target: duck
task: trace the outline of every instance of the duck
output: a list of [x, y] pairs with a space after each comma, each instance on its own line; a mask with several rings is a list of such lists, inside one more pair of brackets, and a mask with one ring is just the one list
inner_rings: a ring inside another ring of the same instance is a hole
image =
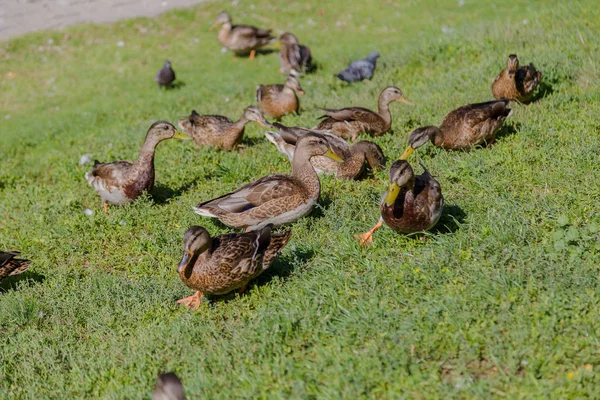
[[319, 108], [325, 111], [325, 115], [321, 116], [323, 120], [313, 129], [330, 131], [334, 134], [343, 138], [355, 140], [363, 132], [370, 134], [372, 136], [380, 136], [389, 131], [391, 127], [392, 121], [389, 106], [390, 102], [397, 101], [409, 105], [413, 105], [413, 103], [406, 99], [400, 89], [393, 86], [389, 86], [382, 90], [378, 100], [378, 113], [365, 108], [359, 107], [350, 107], [338, 109]]
[[375, 143], [367, 141], [359, 141], [350, 146], [345, 140], [326, 131], [312, 131], [308, 129], [300, 127], [288, 127], [276, 122], [272, 124], [279, 132], [269, 131], [265, 132], [266, 138], [275, 145], [279, 152], [283, 154], [292, 162], [297, 142], [304, 135], [311, 132], [317, 132], [326, 138], [330, 146], [343, 160], [341, 163], [324, 156], [315, 156], [310, 160], [317, 174], [328, 174], [336, 176], [338, 178], [351, 180], [359, 178], [365, 170], [367, 165], [373, 170], [378, 170], [384, 166], [386, 161], [385, 156], [381, 148]]
[[228, 13], [223, 11], [217, 15], [216, 19], [210, 29], [213, 29], [219, 26], [218, 39], [221, 44], [226, 48], [232, 51], [237, 55], [244, 55], [249, 53], [249, 60], [254, 60], [257, 49], [266, 45], [273, 41], [275, 37], [271, 35], [271, 29], [263, 29], [248, 25], [232, 25], [231, 17]]
[[359, 81], [366, 79], [371, 79], [373, 75], [376, 65], [377, 60], [380, 56], [380, 53], [377, 51], [373, 51], [366, 57], [368, 58], [358, 60], [351, 63], [346, 69], [339, 73], [334, 75], [335, 77], [348, 83]]
[[449, 113], [444, 119], [439, 127], [433, 126], [421, 127], [410, 133], [408, 146], [399, 159], [407, 160], [415, 149], [430, 141], [436, 146], [448, 150], [467, 150], [483, 143], [492, 144], [497, 132], [513, 111], [507, 107], [509, 100], [496, 100], [482, 103], [465, 105]]
[[219, 115], [200, 115], [194, 109], [189, 116], [178, 121], [178, 125], [182, 132], [191, 137], [196, 145], [201, 146], [207, 145], [220, 149], [229, 151], [235, 148], [241, 141], [245, 130], [245, 126], [248, 122], [253, 121], [267, 128], [270, 126], [257, 106], [250, 106], [245, 109], [241, 118], [235, 123], [227, 117]]
[[529, 104], [533, 97], [533, 93], [538, 85], [543, 75], [542, 71], [537, 71], [535, 67], [532, 63], [523, 67], [519, 67], [519, 60], [516, 54], [510, 54], [507, 60], [507, 68], [499, 73], [494, 80], [492, 84], [492, 93], [496, 99], [505, 99], [517, 101], [525, 104]]
[[292, 163], [292, 175], [272, 174], [245, 185], [232, 192], [211, 200], [199, 204], [193, 209], [197, 214], [207, 217], [217, 218], [224, 224], [234, 228], [244, 228], [248, 231], [259, 229], [269, 224], [277, 226], [292, 222], [310, 213], [320, 195], [320, 180], [309, 160], [315, 156], [321, 156], [325, 155], [335, 160], [342, 161], [341, 157], [333, 152], [325, 138], [317, 133], [309, 133], [298, 140]]
[[174, 70], [172, 68], [170, 60], [166, 60], [163, 66], [157, 73], [155, 77], [155, 81], [158, 85], [160, 89], [164, 87], [169, 87], [173, 82], [176, 79]]
[[299, 101], [296, 93], [305, 94], [298, 80], [298, 73], [293, 69], [288, 76], [284, 84], [259, 85], [256, 90], [256, 100], [261, 111], [266, 115], [274, 119], [278, 119], [285, 115], [292, 113], [298, 113], [299, 109]]
[[88, 183], [102, 197], [104, 208], [104, 213], [108, 213], [108, 205], [124, 205], [136, 199], [145, 191], [150, 192], [153, 187], [155, 178], [154, 159], [156, 146], [162, 141], [173, 138], [187, 140], [191, 138], [177, 131], [173, 125], [166, 121], [157, 121], [151, 125], [147, 132], [146, 137], [138, 158], [135, 162], [120, 161], [101, 163], [96, 159], [91, 172], [86, 172], [85, 177]]
[[281, 45], [281, 48], [279, 56], [280, 66], [280, 72], [283, 74], [288, 74], [293, 70], [300, 73], [304, 72], [310, 69], [312, 63], [311, 50], [306, 46], [300, 44], [298, 39], [292, 32], [285, 32], [280, 36], [279, 41]]
[[184, 284], [196, 291], [193, 295], [179, 300], [178, 303], [194, 309], [199, 308], [202, 295], [223, 295], [236, 290], [241, 293], [246, 289], [248, 283], [270, 267], [280, 251], [285, 247], [291, 236], [291, 230], [276, 234], [272, 231], [273, 225], [268, 224], [262, 228], [249, 232], [224, 234], [212, 238], [205, 228], [198, 226], [192, 226], [184, 233], [184, 249], [183, 256], [178, 266], [177, 271]]
[[185, 400], [185, 394], [183, 385], [181, 381], [177, 375], [173, 372], [169, 372], [167, 373], [163, 373], [158, 376], [155, 389], [152, 394], [152, 400]]
[[416, 177], [414, 171], [409, 163], [405, 160], [397, 160], [391, 166], [389, 175], [390, 181], [388, 188], [384, 195], [380, 204], [380, 218], [376, 225], [367, 232], [359, 235], [360, 241], [363, 246], [373, 241], [372, 236], [384, 223], [391, 228], [401, 233], [408, 234], [429, 230], [435, 226], [441, 217], [444, 202], [440, 185], [421, 163], [424, 172]]
[[6, 279], [6, 277], [20, 274], [24, 272], [30, 267], [31, 261], [24, 259], [16, 258], [21, 254], [16, 251], [9, 252], [5, 251], [0, 251], [0, 280]]

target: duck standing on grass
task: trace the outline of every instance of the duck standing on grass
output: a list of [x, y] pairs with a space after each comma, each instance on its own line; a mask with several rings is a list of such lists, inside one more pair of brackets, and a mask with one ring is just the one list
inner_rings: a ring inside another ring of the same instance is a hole
[[390, 86], [381, 91], [378, 101], [378, 113], [365, 108], [359, 107], [350, 107], [339, 109], [320, 108], [325, 111], [325, 115], [321, 116], [324, 119], [313, 129], [330, 131], [336, 135], [346, 139], [356, 140], [359, 135], [364, 132], [374, 136], [380, 136], [387, 132], [391, 129], [392, 120], [389, 105], [391, 102], [396, 101], [409, 105], [414, 105], [405, 98], [402, 92], [398, 87]]
[[541, 79], [543, 74], [541, 71], [537, 71], [532, 63], [523, 67], [519, 67], [519, 60], [516, 54], [512, 54], [508, 57], [507, 64], [507, 68], [499, 73], [492, 83], [492, 90], [493, 94], [496, 99], [502, 99], [515, 100], [525, 104], [531, 102], [533, 94]]
[[311, 69], [312, 59], [310, 49], [306, 46], [300, 44], [298, 39], [294, 34], [287, 32], [280, 36], [279, 41], [282, 47], [281, 48], [279, 56], [280, 64], [280, 72], [284, 74], [289, 74], [292, 70], [301, 73]]
[[184, 253], [177, 270], [182, 281], [189, 287], [197, 291], [191, 296], [178, 300], [179, 304], [184, 304], [189, 308], [199, 308], [202, 294], [213, 295], [222, 295], [237, 290], [241, 292], [245, 291], [248, 283], [270, 267], [280, 251], [284, 248], [291, 236], [291, 231], [277, 234], [272, 233], [272, 225], [270, 224], [251, 232], [225, 234], [211, 238], [205, 227], [191, 226], [184, 234]]
[[201, 146], [205, 145], [212, 146], [219, 149], [230, 150], [234, 148], [241, 142], [244, 132], [246, 124], [251, 121], [255, 121], [267, 129], [270, 125], [264, 118], [260, 110], [255, 106], [249, 106], [245, 110], [241, 118], [235, 123], [227, 117], [218, 115], [199, 115], [194, 109], [188, 117], [178, 121], [179, 128], [193, 139], [195, 144]]
[[14, 251], [16, 252], [10, 252], [0, 251], [0, 280], [1, 280], [9, 276], [17, 275], [22, 273], [26, 271], [29, 267], [31, 263], [29, 260], [16, 258], [21, 253]]
[[496, 133], [511, 114], [511, 109], [507, 108], [508, 100], [499, 100], [482, 103], [472, 104], [461, 107], [449, 113], [444, 119], [439, 127], [433, 126], [422, 127], [415, 130], [409, 135], [409, 145], [399, 159], [407, 160], [414, 150], [430, 140], [434, 146], [452, 150], [467, 150], [484, 143], [490, 144], [494, 141]]
[[383, 197], [380, 207], [381, 217], [376, 225], [366, 233], [359, 235], [360, 243], [364, 246], [371, 242], [373, 233], [381, 227], [384, 223], [394, 230], [407, 234], [428, 230], [434, 227], [441, 216], [443, 207], [443, 198], [440, 185], [435, 179], [422, 165], [424, 172], [416, 177], [412, 168], [406, 160], [398, 160], [390, 167], [390, 184]]
[[164, 87], [169, 87], [175, 79], [175, 73], [171, 66], [170, 60], [166, 60], [163, 66], [157, 73], [155, 77], [155, 81], [156, 81], [160, 89]]
[[262, 29], [248, 25], [232, 25], [231, 18], [227, 12], [222, 12], [217, 15], [215, 22], [211, 27], [211, 29], [221, 25], [218, 35], [218, 40], [223, 46], [232, 51], [237, 55], [249, 54], [249, 60], [254, 59], [257, 49], [269, 43], [275, 39], [271, 34], [271, 29]]
[[256, 90], [256, 99], [259, 107], [263, 113], [272, 118], [278, 119], [287, 114], [299, 112], [300, 105], [296, 93], [305, 94], [298, 80], [298, 73], [293, 69], [288, 76], [284, 84], [259, 85]]
[[108, 204], [119, 205], [127, 204], [137, 198], [145, 191], [150, 192], [153, 187], [155, 178], [154, 159], [156, 146], [164, 140], [173, 138], [189, 140], [189, 137], [177, 131], [173, 125], [165, 121], [159, 121], [152, 124], [148, 131], [138, 159], [134, 163], [127, 161], [119, 161], [107, 163], [101, 163], [96, 160], [91, 172], [86, 173], [85, 177], [88, 182], [101, 197], [104, 203], [104, 212], [108, 213]]
[[298, 141], [292, 163], [292, 175], [279, 174], [269, 175], [241, 187], [235, 191], [214, 199], [199, 204], [194, 208], [195, 212], [203, 216], [217, 218], [223, 223], [233, 228], [246, 228], [247, 231], [259, 229], [269, 224], [277, 226], [287, 224], [310, 213], [320, 195], [320, 181], [310, 161], [312, 157], [325, 155], [335, 160], [342, 161], [342, 159], [332, 151], [326, 139], [315, 132], [304, 136]]

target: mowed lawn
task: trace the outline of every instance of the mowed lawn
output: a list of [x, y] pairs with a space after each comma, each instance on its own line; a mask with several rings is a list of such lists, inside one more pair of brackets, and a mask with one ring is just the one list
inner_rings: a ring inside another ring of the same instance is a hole
[[[600, 57], [600, 12], [596, 1], [390, 1], [272, 2], [212, 2], [150, 19], [140, 18], [107, 25], [81, 25], [59, 31], [33, 33], [0, 44], [0, 249], [19, 250], [33, 262], [29, 272], [0, 282], [0, 398], [149, 398], [158, 372], [174, 371], [182, 378], [189, 398], [485, 398], [579, 398], [600, 396]], [[174, 122], [194, 109], [203, 114], [217, 113], [237, 119], [253, 101], [256, 84], [283, 83], [276, 53], [257, 56], [253, 62], [222, 52], [215, 33], [208, 30], [217, 12], [228, 9], [235, 21], [293, 32], [311, 48], [320, 68], [303, 79], [302, 114], [283, 118], [285, 125], [314, 126], [321, 112], [314, 107], [366, 106], [372, 109], [383, 86], [397, 85], [416, 107], [393, 103], [393, 133], [375, 139], [391, 161], [403, 151], [409, 133], [419, 126], [437, 124], [457, 106], [491, 99], [491, 83], [511, 52], [545, 72], [536, 101], [528, 106], [512, 105], [514, 111], [492, 147], [452, 153], [424, 145], [410, 161], [419, 174], [421, 161], [441, 183], [446, 202], [442, 219], [433, 232], [408, 238], [383, 227], [370, 248], [362, 249], [352, 237], [377, 222], [379, 197], [387, 185], [387, 169], [357, 183], [323, 177], [321, 200], [312, 214], [289, 226], [294, 236], [270, 271], [259, 278], [246, 294], [206, 303], [196, 313], [179, 307], [175, 301], [192, 293], [179, 279], [175, 269], [182, 253], [182, 234], [190, 225], [202, 225], [215, 235], [232, 230], [193, 212], [192, 207], [269, 173], [291, 171], [290, 164], [265, 138], [258, 124], [248, 125], [241, 149], [223, 153], [174, 140], [159, 144], [156, 155], [157, 183], [153, 193], [124, 208], [112, 207], [105, 216], [100, 199], [83, 178], [91, 166], [77, 164], [84, 153], [99, 161], [135, 160], [149, 125], [160, 118]], [[365, 57], [373, 49], [382, 54], [373, 80], [349, 86], [331, 76], [354, 59]], [[166, 58], [171, 60], [181, 85], [176, 89], [160, 92], [152, 79]]]

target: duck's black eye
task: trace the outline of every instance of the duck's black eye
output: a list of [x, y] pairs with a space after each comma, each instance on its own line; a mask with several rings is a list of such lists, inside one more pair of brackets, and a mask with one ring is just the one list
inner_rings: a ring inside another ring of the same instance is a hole
[[164, 130], [168, 130], [168, 126], [166, 125], [164, 125], [163, 128]]

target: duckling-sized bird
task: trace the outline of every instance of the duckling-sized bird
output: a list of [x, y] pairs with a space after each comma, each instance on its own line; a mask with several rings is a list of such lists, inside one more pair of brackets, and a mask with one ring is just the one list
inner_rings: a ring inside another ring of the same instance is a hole
[[277, 226], [289, 223], [310, 213], [320, 194], [320, 181], [310, 161], [313, 156], [325, 155], [335, 160], [342, 161], [342, 159], [332, 151], [326, 139], [317, 133], [309, 133], [298, 140], [292, 164], [292, 175], [276, 174], [267, 176], [241, 187], [235, 191], [209, 201], [201, 203], [194, 208], [195, 212], [203, 216], [217, 218], [223, 223], [231, 227], [249, 230], [257, 230], [269, 224]]
[[29, 260], [16, 258], [15, 257], [19, 256], [20, 252], [10, 252], [0, 251], [0, 280], [1, 280], [9, 276], [16, 275], [20, 274], [26, 271], [29, 267], [31, 263]]
[[296, 93], [305, 94], [298, 80], [298, 73], [293, 69], [288, 76], [284, 84], [259, 85], [256, 90], [256, 99], [259, 107], [264, 114], [272, 118], [278, 119], [287, 114], [294, 113], [298, 113], [300, 105]]
[[318, 132], [328, 141], [329, 145], [344, 161], [338, 162], [323, 156], [315, 156], [310, 160], [317, 173], [331, 174], [343, 179], [356, 179], [361, 176], [367, 164], [373, 170], [377, 170], [381, 168], [385, 165], [385, 157], [382, 150], [377, 144], [367, 141], [361, 141], [349, 146], [345, 140], [339, 137], [324, 131], [313, 131], [300, 127], [287, 127], [275, 122], [273, 126], [277, 128], [279, 132], [269, 131], [266, 132], [267, 139], [275, 145], [279, 152], [285, 155], [292, 162], [297, 142], [304, 134], [312, 132]]
[[148, 131], [138, 159], [134, 163], [127, 161], [119, 161], [107, 163], [101, 163], [96, 160], [91, 172], [86, 173], [85, 177], [88, 182], [101, 197], [104, 203], [104, 211], [108, 213], [108, 204], [119, 205], [127, 204], [137, 198], [145, 191], [150, 192], [153, 188], [155, 177], [154, 161], [155, 149], [158, 144], [164, 140], [173, 138], [189, 140], [189, 137], [177, 131], [171, 123], [164, 121], [159, 121], [152, 124]]
[[367, 58], [355, 61], [350, 64], [346, 69], [339, 73], [334, 75], [338, 78], [346, 82], [350, 83], [367, 79], [371, 79], [373, 75], [374, 71], [376, 67], [376, 60], [380, 57], [380, 53], [376, 51], [372, 51]]
[[409, 144], [405, 151], [399, 159], [407, 160], [416, 148], [421, 146], [430, 140], [435, 146], [452, 150], [466, 150], [486, 142], [490, 144], [494, 141], [495, 135], [511, 112], [507, 106], [509, 100], [497, 100], [483, 103], [471, 104], [461, 107], [449, 113], [444, 119], [439, 127], [429, 126], [418, 128], [411, 133], [408, 140]]
[[178, 121], [179, 128], [194, 140], [195, 144], [201, 146], [207, 145], [220, 149], [231, 150], [241, 142], [244, 132], [245, 125], [250, 121], [254, 121], [267, 128], [269, 124], [264, 118], [260, 110], [255, 106], [249, 106], [245, 110], [241, 118], [235, 123], [227, 117], [218, 115], [199, 115], [194, 109], [188, 117]]
[[533, 96], [534, 91], [538, 85], [543, 75], [542, 71], [537, 71], [533, 63], [519, 68], [519, 60], [516, 54], [512, 54], [508, 56], [507, 64], [507, 68], [499, 73], [492, 83], [492, 90], [493, 94], [496, 99], [502, 99], [515, 100], [525, 104], [530, 103]]
[[390, 184], [383, 197], [380, 207], [381, 218], [375, 226], [367, 232], [358, 236], [363, 246], [371, 242], [373, 234], [384, 223], [394, 230], [407, 234], [428, 230], [434, 227], [441, 216], [443, 207], [443, 198], [440, 185], [430, 173], [421, 165], [425, 171], [420, 176], [415, 176], [413, 169], [406, 160], [396, 160], [390, 169]]
[[169, 87], [175, 79], [175, 73], [171, 66], [170, 60], [166, 60], [163, 66], [157, 73], [154, 80], [158, 83], [159, 89], [165, 87]]
[[184, 304], [189, 308], [197, 309], [200, 305], [200, 301], [203, 294], [212, 295], [222, 295], [237, 290], [242, 293], [250, 281], [269, 268], [280, 251], [285, 247], [291, 236], [291, 230], [278, 234], [272, 233], [272, 225], [270, 224], [251, 232], [225, 234], [211, 238], [206, 229], [198, 226], [192, 226], [184, 234], [184, 253], [177, 270], [182, 281], [190, 288], [196, 290], [195, 294], [189, 297], [178, 300], [179, 304]]
[[306, 46], [300, 44], [298, 39], [294, 34], [287, 32], [280, 36], [279, 41], [281, 44], [281, 48], [279, 56], [280, 64], [280, 72], [284, 74], [288, 74], [293, 70], [300, 72], [304, 72], [311, 68], [312, 60], [310, 49]]
[[185, 400], [185, 394], [182, 382], [176, 374], [172, 372], [164, 373], [158, 376], [155, 389], [152, 394], [152, 400]]
[[391, 127], [392, 121], [389, 106], [390, 102], [397, 101], [409, 105], [414, 105], [405, 98], [402, 92], [398, 87], [390, 86], [384, 89], [381, 93], [378, 100], [378, 113], [365, 108], [359, 107], [349, 107], [341, 109], [334, 109], [320, 108], [327, 113], [319, 118], [325, 118], [313, 129], [330, 131], [334, 134], [345, 139], [350, 138], [355, 141], [359, 134], [364, 132], [374, 136], [380, 136], [389, 131]]
[[237, 55], [244, 55], [249, 53], [249, 60], [254, 59], [257, 49], [271, 42], [275, 37], [271, 35], [271, 29], [262, 29], [248, 25], [232, 25], [230, 15], [226, 12], [222, 12], [217, 15], [215, 22], [211, 27], [211, 29], [221, 25], [218, 35], [218, 40], [223, 46], [232, 51]]

